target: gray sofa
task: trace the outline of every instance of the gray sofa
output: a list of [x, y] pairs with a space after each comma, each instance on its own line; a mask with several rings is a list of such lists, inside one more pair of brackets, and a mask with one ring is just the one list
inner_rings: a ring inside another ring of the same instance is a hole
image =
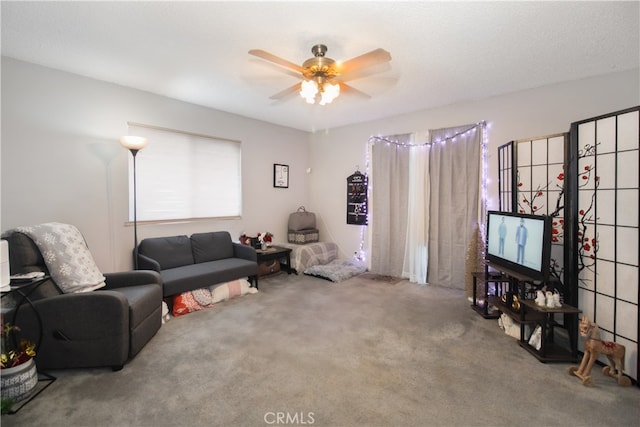
[[258, 273], [257, 256], [255, 250], [248, 246], [233, 242], [229, 233], [225, 231], [196, 233], [189, 237], [185, 235], [142, 239], [138, 247], [138, 268], [144, 270], [153, 270], [161, 274], [163, 285], [163, 297], [167, 297], [246, 277], [257, 289], [258, 285]]
[[[18, 292], [28, 296], [28, 302], [17, 293], [11, 295], [18, 305], [15, 322], [21, 329], [21, 338], [29, 339], [38, 345], [35, 358], [38, 369], [49, 369], [103, 367], [107, 366], [115, 370], [121, 369], [127, 360], [133, 358], [160, 329], [162, 321], [162, 297], [161, 278], [156, 271], [131, 271], [104, 274], [106, 286], [90, 292], [76, 293], [63, 293], [54, 281], [50, 279], [22, 288]], [[10, 269], [12, 274], [41, 271], [48, 275], [48, 270], [38, 246], [25, 234], [18, 232], [8, 232], [1, 236], [9, 242]], [[5, 321], [13, 322], [15, 307], [8, 312], [3, 313]]]

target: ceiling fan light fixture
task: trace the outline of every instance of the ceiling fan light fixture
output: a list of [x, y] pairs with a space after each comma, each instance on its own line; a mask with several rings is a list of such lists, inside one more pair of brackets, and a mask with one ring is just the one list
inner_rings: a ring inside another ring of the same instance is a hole
[[332, 84], [325, 81], [308, 80], [304, 80], [301, 82], [300, 95], [310, 104], [314, 104], [319, 94], [320, 98], [319, 105], [325, 105], [331, 103], [334, 99], [338, 97], [340, 92], [340, 87], [339, 83]]
[[340, 85], [336, 83], [336, 84], [325, 83], [321, 92], [321, 96], [320, 105], [325, 105], [331, 103], [334, 99], [338, 97], [340, 93]]
[[319, 90], [316, 82], [312, 80], [304, 80], [301, 84], [300, 95], [305, 99], [307, 103], [312, 104], [315, 102], [315, 98]]
[[258, 49], [248, 50], [250, 54], [271, 62], [287, 69], [289, 75], [292, 71], [301, 76], [302, 81], [272, 96], [271, 99], [281, 99], [298, 91], [308, 104], [314, 104], [318, 97], [320, 105], [327, 105], [340, 95], [341, 86], [350, 93], [355, 93], [369, 98], [368, 95], [355, 89], [344, 82], [344, 77], [359, 70], [390, 61], [392, 56], [383, 49], [379, 48], [350, 59], [346, 61], [337, 61], [325, 56], [327, 49], [326, 45], [318, 44], [313, 46], [311, 50], [314, 57], [303, 62], [302, 66], [274, 55], [268, 52]]

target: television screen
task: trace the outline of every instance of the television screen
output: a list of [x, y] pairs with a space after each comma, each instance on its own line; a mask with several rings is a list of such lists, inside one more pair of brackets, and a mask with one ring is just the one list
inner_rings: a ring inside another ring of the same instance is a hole
[[505, 212], [489, 211], [487, 225], [487, 243], [486, 258], [497, 267], [502, 267], [536, 280], [547, 280], [550, 266], [551, 218], [546, 216], [533, 215]]

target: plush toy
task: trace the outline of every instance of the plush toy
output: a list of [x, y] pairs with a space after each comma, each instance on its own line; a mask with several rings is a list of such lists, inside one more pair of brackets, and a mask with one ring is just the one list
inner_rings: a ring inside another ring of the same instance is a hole
[[537, 294], [537, 297], [535, 299], [535, 303], [539, 306], [545, 307], [546, 305], [546, 301], [545, 292], [541, 290], [538, 290], [536, 294]]
[[166, 302], [164, 300], [162, 303], [162, 324], [164, 324], [170, 320], [170, 316], [168, 306]]
[[586, 338], [584, 349], [584, 355], [580, 367], [573, 366], [568, 369], [569, 374], [579, 377], [582, 381], [583, 385], [587, 386], [592, 384], [590, 373], [593, 366], [600, 354], [605, 354], [609, 362], [609, 366], [605, 366], [602, 371], [605, 375], [610, 376], [616, 379], [619, 385], [625, 386], [629, 386], [631, 383], [630, 379], [623, 374], [625, 354], [625, 347], [618, 343], [601, 340], [598, 326], [588, 320], [587, 316], [583, 316], [579, 327], [581, 336]]

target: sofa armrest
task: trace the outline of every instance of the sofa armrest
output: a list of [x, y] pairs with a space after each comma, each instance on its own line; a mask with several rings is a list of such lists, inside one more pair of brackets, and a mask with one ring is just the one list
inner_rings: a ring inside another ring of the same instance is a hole
[[[33, 302], [34, 307], [42, 319], [44, 329], [42, 332], [44, 337], [49, 338], [56, 334], [57, 339], [89, 339], [96, 336], [104, 336], [108, 334], [115, 336], [127, 336], [129, 325], [129, 303], [124, 294], [116, 291], [104, 291], [98, 290], [93, 292], [64, 294], [43, 299]], [[25, 334], [30, 335], [40, 330], [32, 311], [23, 307], [19, 310], [16, 322]], [[32, 335], [31, 340], [37, 337]], [[55, 331], [59, 331], [60, 335]]]
[[247, 260], [257, 262], [257, 255], [255, 249], [250, 246], [233, 242], [234, 252], [234, 257], [238, 258], [247, 259]]
[[[126, 297], [122, 292], [97, 290], [90, 292], [58, 295], [33, 302], [35, 311], [23, 306], [19, 310], [16, 322], [21, 327], [21, 338], [29, 339], [38, 345], [36, 352], [36, 363], [39, 369], [51, 369], [110, 366], [116, 369], [121, 368], [129, 356], [130, 342], [130, 307]], [[37, 312], [43, 323], [38, 322]]]
[[150, 270], [137, 270], [135, 271], [124, 272], [104, 273], [106, 285], [104, 289], [106, 290], [131, 286], [152, 284], [156, 284], [162, 287], [162, 278], [158, 272]]
[[161, 268], [159, 262], [145, 255], [138, 253], [138, 270], [150, 270], [160, 272]]

